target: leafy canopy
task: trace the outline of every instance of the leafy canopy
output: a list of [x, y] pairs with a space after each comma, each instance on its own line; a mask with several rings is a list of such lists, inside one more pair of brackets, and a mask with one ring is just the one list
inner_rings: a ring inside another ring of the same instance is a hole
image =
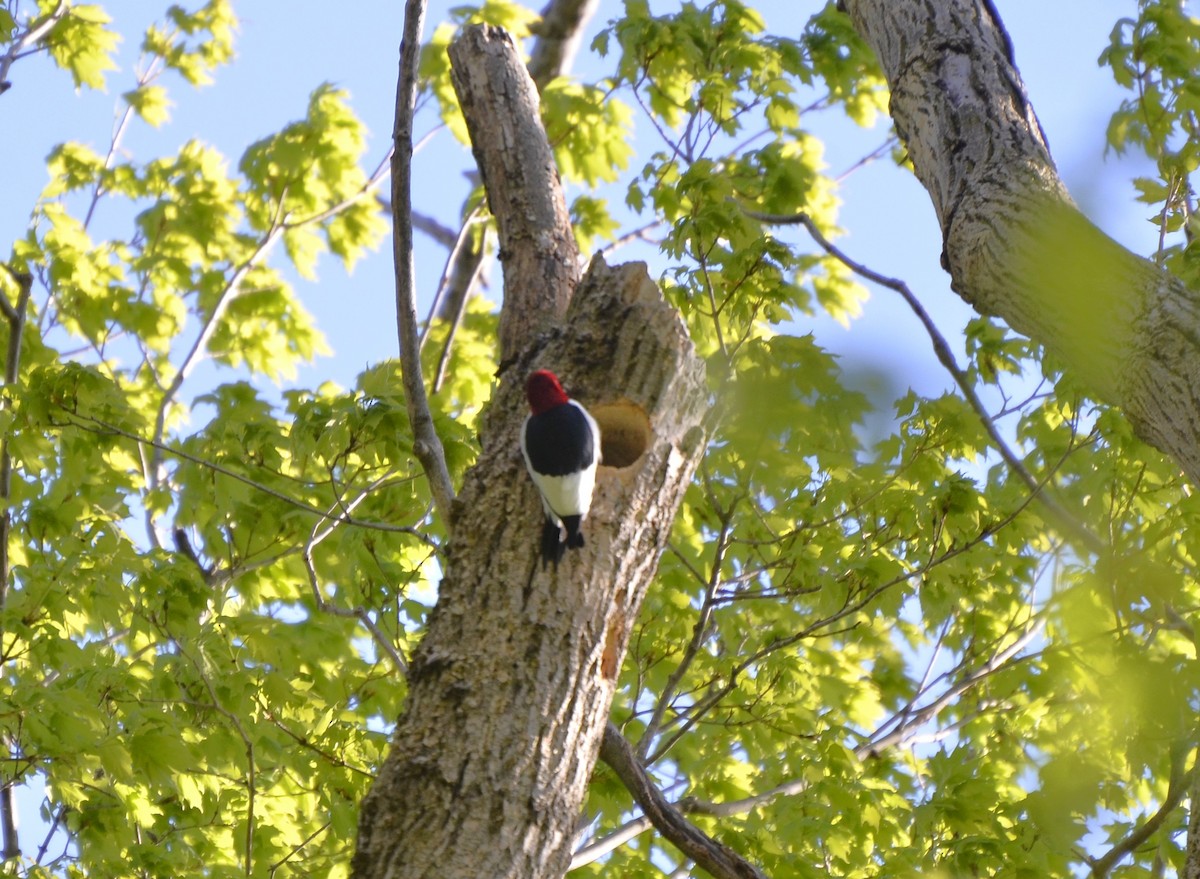
[[[826, 237], [837, 233], [838, 187], [808, 120], [824, 113], [875, 125], [888, 97], [872, 58], [834, 7], [807, 6], [775, 33], [750, 5], [722, 0], [654, 13], [644, 0], [628, 0], [592, 43], [597, 80], [557, 79], [543, 90], [543, 111], [585, 251], [636, 232], [709, 366], [713, 405], [708, 452], [669, 541], [621, 676], [613, 715], [664, 788], [733, 813], [694, 820], [776, 876], [1063, 875], [1084, 869], [1161, 808], [1166, 818], [1126, 859], [1125, 876], [1182, 864], [1180, 794], [1194, 758], [1197, 501], [1169, 461], [1141, 445], [1118, 414], [1088, 400], [1030, 343], [984, 317], [965, 327], [965, 376], [992, 408], [979, 410], [959, 392], [876, 401], [859, 392], [805, 324], [820, 309], [851, 326], [867, 298], [851, 269], [791, 227], [766, 226], [759, 217], [805, 214]], [[11, 243], [0, 273], [9, 361], [2, 406], [7, 581], [0, 588], [0, 780], [21, 787], [41, 779], [52, 846], [22, 845], [16, 875], [346, 875], [358, 804], [385, 752], [388, 728], [404, 700], [403, 666], [434, 601], [445, 535], [416, 464], [396, 362], [368, 366], [351, 388], [290, 386], [295, 370], [327, 348], [295, 285], [332, 257], [346, 267], [374, 258], [387, 226], [375, 198], [381, 177], [363, 169], [367, 133], [344, 90], [316, 82], [296, 121], [227, 157], [199, 138], [157, 157], [129, 155], [117, 141], [128, 124], [171, 129], [171, 109], [233, 59], [238, 20], [229, 1], [170, 8], [142, 35], [140, 64], [118, 99], [126, 118], [105, 155], [89, 131], [48, 151], [43, 189], [24, 233]], [[1102, 59], [1133, 92], [1108, 129], [1113, 149], [1146, 149], [1161, 175], [1137, 183], [1168, 234], [1189, 227], [1199, 27], [1175, 3], [1142, 1], [1136, 17], [1119, 22]], [[43, 0], [0, 8], [0, 51], [14, 50], [10, 81], [39, 60], [14, 49], [31, 35], [71, 89], [114, 83], [120, 36], [102, 7]], [[432, 402], [456, 480], [478, 453], [473, 429], [495, 367], [495, 307], [477, 296], [453, 336], [446, 320], [430, 326], [425, 363], [445, 377]], [[512, 2], [487, 2], [434, 29], [422, 58], [423, 124], [466, 141], [443, 50], [463, 21], [492, 21], [529, 43], [538, 15]], [[650, 833], [579, 869], [579, 875], [655, 876], [679, 855]], [[601, 765], [587, 806], [598, 838], [630, 817], [631, 798]], [[1167, 235], [1161, 257], [1171, 270], [1194, 281], [1195, 247]], [[1028, 477], [1054, 497], [1065, 518], [1038, 504]]]

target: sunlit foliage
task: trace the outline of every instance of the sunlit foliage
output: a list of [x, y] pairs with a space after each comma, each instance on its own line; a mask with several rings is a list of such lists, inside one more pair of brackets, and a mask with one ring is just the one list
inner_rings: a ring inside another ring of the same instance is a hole
[[[701, 826], [775, 876], [1060, 876], [1088, 870], [1161, 810], [1147, 837], [1123, 855], [1128, 877], [1182, 864], [1182, 799], [1193, 767], [1200, 687], [1194, 638], [1200, 505], [1171, 462], [1139, 442], [1118, 413], [1091, 402], [1033, 344], [986, 317], [969, 323], [961, 377], [985, 399], [907, 392], [888, 404], [882, 435], [865, 427], [874, 407], [804, 327], [821, 310], [850, 325], [866, 306], [866, 285], [799, 227], [765, 222], [804, 214], [824, 236], [837, 234], [838, 189], [807, 120], [831, 112], [885, 132], [887, 92], [872, 58], [834, 5], [799, 4], [788, 36], [772, 33], [752, 6], [731, 0], [680, 4], [659, 15], [643, 0], [627, 0], [592, 44], [606, 77], [555, 81], [543, 90], [543, 114], [586, 250], [635, 234], [654, 242], [653, 269], [707, 361], [713, 404], [707, 454], [679, 516], [631, 642], [612, 715], [663, 787]], [[1, 414], [7, 581], [0, 586], [0, 781], [17, 786], [44, 781], [50, 846], [26, 849], [7, 868], [22, 876], [346, 876], [359, 803], [386, 750], [388, 728], [405, 700], [403, 668], [432, 608], [446, 536], [417, 465], [396, 362], [367, 367], [352, 388], [292, 386], [297, 367], [324, 350], [324, 339], [289, 278], [311, 278], [321, 262], [390, 258], [363, 126], [344, 91], [316, 81], [297, 121], [230, 156], [197, 139], [159, 157], [97, 152], [91, 132], [51, 150], [38, 203], [3, 207], [32, 217], [0, 267], [7, 372]], [[1108, 129], [1112, 147], [1146, 149], [1162, 176], [1137, 182], [1167, 233], [1190, 228], [1200, 27], [1174, 3], [1142, 1], [1137, 18], [1118, 22], [1104, 60], [1133, 92]], [[237, 21], [229, 1], [170, 8], [142, 37], [140, 73], [119, 98], [132, 125], [167, 126], [172, 108], [233, 60]], [[112, 56], [121, 39], [101, 7], [39, 0], [0, 7], [0, 52], [37, 33], [66, 90], [114, 84]], [[495, 309], [476, 297], [456, 330], [434, 412], [456, 482], [479, 453], [473, 428], [495, 372]], [[422, 61], [424, 122], [466, 137], [443, 50], [464, 21], [500, 23], [528, 46], [538, 15], [514, 3], [490, 2], [432, 30]], [[679, 854], [649, 832], [582, 868], [576, 875], [656, 876]], [[599, 765], [587, 807], [596, 840], [632, 817], [630, 795]], [[1161, 259], [1189, 282], [1197, 280], [1192, 238], [1165, 241]], [[436, 320], [423, 353], [431, 375], [452, 333]], [[98, 204], [127, 219], [122, 232], [92, 221]]]

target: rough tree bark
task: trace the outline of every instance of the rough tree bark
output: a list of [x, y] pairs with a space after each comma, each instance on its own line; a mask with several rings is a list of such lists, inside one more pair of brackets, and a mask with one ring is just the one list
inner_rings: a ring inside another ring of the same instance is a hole
[[[408, 700], [388, 758], [361, 810], [355, 876], [456, 879], [561, 877], [569, 862], [574, 828], [602, 737], [626, 639], [703, 446], [700, 424], [706, 400], [703, 369], [678, 318], [639, 263], [611, 268], [596, 260], [576, 290], [577, 262], [556, 173], [537, 118], [536, 92], [503, 31], [471, 27], [452, 50], [455, 80], [500, 233], [505, 273], [504, 356], [492, 402], [480, 425], [482, 453], [459, 494], [438, 602], [411, 665]], [[519, 453], [518, 430], [525, 411], [523, 379], [533, 367], [553, 367], [602, 424], [605, 457], [586, 534], [589, 544], [552, 569], [539, 564], [540, 507]]]
[[[527, 68], [539, 92], [551, 81], [569, 72], [584, 34], [584, 29], [598, 7], [599, 0], [550, 0], [541, 12], [541, 20], [535, 27], [535, 38]], [[486, 275], [490, 260], [482, 236], [473, 237], [452, 253], [446, 272], [446, 289], [439, 293], [437, 317], [456, 325], [463, 313], [468, 299]]]
[[877, 54], [891, 90], [891, 113], [921, 182], [930, 193], [944, 236], [943, 264], [951, 274], [953, 289], [980, 312], [997, 315], [1053, 352], [1103, 400], [1121, 407], [1140, 437], [1172, 456], [1193, 482], [1200, 482], [1200, 298], [1175, 278], [1106, 237], [1075, 208], [1063, 186], [1013, 60], [1009, 40], [990, 0], [841, 0], [858, 31]]
[[529, 336], [561, 321], [580, 276], [580, 262], [554, 158], [540, 121], [538, 93], [526, 67], [514, 64], [511, 43], [501, 31], [470, 27], [449, 47], [452, 80], [472, 136], [473, 150], [482, 176], [491, 213], [495, 217], [500, 244], [499, 258], [504, 266], [504, 302], [498, 331], [502, 364], [528, 343]]

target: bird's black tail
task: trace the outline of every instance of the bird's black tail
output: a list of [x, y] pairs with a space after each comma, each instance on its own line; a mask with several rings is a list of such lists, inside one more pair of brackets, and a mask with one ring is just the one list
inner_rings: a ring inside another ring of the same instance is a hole
[[551, 563], [557, 565], [565, 552], [565, 545], [560, 540], [560, 528], [556, 521], [546, 518], [544, 522], [541, 545], [542, 568]]
[[571, 548], [580, 548], [584, 546], [584, 539], [580, 529], [582, 518], [580, 515], [562, 517], [567, 532], [566, 547]]
[[542, 537], [541, 550], [543, 568], [547, 564], [552, 563], [556, 566], [563, 557], [567, 548], [581, 548], [586, 543], [580, 530], [582, 516], [576, 515], [563, 517], [562, 521], [567, 533], [565, 543], [561, 539], [561, 533], [559, 525], [550, 519], [545, 519]]

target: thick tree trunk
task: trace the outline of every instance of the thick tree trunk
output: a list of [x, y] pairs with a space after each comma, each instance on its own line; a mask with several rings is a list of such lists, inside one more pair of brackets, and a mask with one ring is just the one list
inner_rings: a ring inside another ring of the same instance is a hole
[[[539, 93], [551, 81], [569, 72], [584, 35], [584, 29], [596, 10], [599, 0], [550, 0], [540, 14], [542, 18], [536, 28], [536, 35], [527, 69]], [[491, 260], [483, 240], [473, 239], [452, 253], [446, 272], [446, 289], [441, 292], [437, 317], [454, 323], [460, 319], [467, 300], [485, 275]]]
[[579, 258], [554, 158], [540, 121], [538, 92], [525, 66], [514, 63], [515, 54], [508, 36], [498, 28], [468, 28], [449, 48], [454, 86], [472, 135], [473, 149], [483, 180], [492, 214], [496, 220], [504, 272], [504, 301], [499, 330], [502, 363], [528, 344], [530, 336], [562, 320], [580, 273]]
[[1121, 407], [1140, 436], [1174, 458], [1193, 481], [1200, 482], [1200, 297], [1153, 264], [1127, 251], [1093, 226], [1072, 204], [1056, 172], [1044, 138], [1013, 62], [1007, 36], [990, 0], [842, 0], [858, 31], [877, 54], [891, 90], [891, 113], [920, 180], [930, 193], [944, 236], [943, 264], [951, 274], [953, 289], [981, 312], [997, 315], [1050, 350], [1087, 383], [1098, 398]]
[[[397, 727], [391, 752], [361, 811], [355, 876], [454, 879], [560, 877], [570, 861], [573, 833], [603, 733], [626, 640], [703, 447], [700, 423], [706, 399], [703, 365], [695, 356], [682, 324], [640, 264], [610, 268], [597, 259], [577, 289], [567, 265], [574, 257], [556, 173], [537, 119], [536, 93], [505, 34], [492, 28], [470, 28], [452, 51], [457, 86], [500, 231], [505, 270], [505, 363], [480, 431], [483, 453], [460, 491], [438, 603], [411, 666], [408, 700]], [[541, 509], [519, 453], [518, 430], [526, 410], [522, 386], [530, 369], [551, 367], [598, 419], [604, 435], [603, 461], [583, 550], [571, 551], [559, 567], [542, 568], [539, 559]]]

